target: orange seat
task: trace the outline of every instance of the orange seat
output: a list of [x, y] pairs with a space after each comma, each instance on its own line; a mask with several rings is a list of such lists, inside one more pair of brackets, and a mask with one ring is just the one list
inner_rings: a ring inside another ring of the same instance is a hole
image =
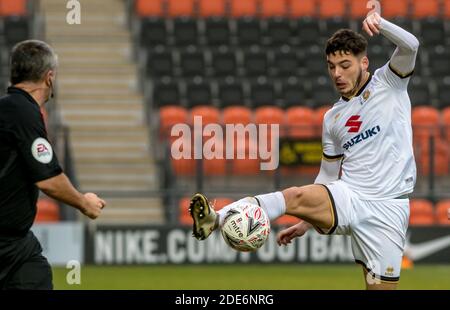
[[450, 19], [450, 0], [444, 0], [443, 14], [446, 19]]
[[249, 137], [241, 138], [235, 137], [234, 142], [235, 142], [234, 155], [234, 159], [231, 166], [231, 175], [255, 175], [260, 173], [260, 160], [258, 154], [258, 141], [250, 140]]
[[442, 123], [444, 131], [444, 136], [449, 144], [450, 142], [450, 107], [448, 107], [443, 110], [442, 111]]
[[195, 1], [193, 0], [167, 0], [168, 2], [167, 6], [168, 10], [168, 15], [171, 17], [189, 16], [193, 16], [194, 14], [194, 5]]
[[234, 202], [235, 201], [229, 198], [225, 198], [221, 197], [223, 198], [217, 198], [212, 200], [212, 201], [214, 204], [214, 210], [217, 211], [221, 210], [221, 209], [227, 205], [228, 205]]
[[319, 137], [323, 136], [322, 135], [322, 128], [324, 117], [326, 112], [331, 109], [331, 106], [324, 106], [317, 108], [315, 111], [315, 115], [314, 119], [316, 131], [316, 135]]
[[435, 221], [433, 206], [431, 202], [427, 200], [423, 199], [412, 199], [410, 203], [410, 217], [409, 221], [410, 225], [433, 225]]
[[207, 137], [204, 145], [203, 152], [203, 173], [208, 176], [222, 176], [226, 174], [226, 166], [227, 162], [226, 159], [226, 155], [222, 145], [213, 144], [215, 140], [211, 140], [211, 144]]
[[440, 139], [435, 139], [434, 149], [431, 148], [428, 142], [421, 143], [420, 145], [416, 147], [416, 153], [419, 160], [419, 165], [418, 169], [420, 174], [424, 175], [428, 175], [430, 172], [430, 156], [433, 155], [434, 165], [434, 174], [437, 176], [443, 176], [448, 175], [449, 171], [449, 146], [447, 142]]
[[135, 6], [137, 14], [142, 17], [145, 16], [162, 16], [164, 15], [163, 8], [163, 0], [154, 0], [150, 1], [146, 0], [138, 0], [135, 2]]
[[203, 106], [197, 106], [191, 109], [191, 124], [194, 124], [194, 117], [197, 116], [201, 117], [202, 123], [203, 127], [204, 126], [208, 124], [219, 124], [220, 122], [220, 111], [216, 108], [212, 106], [207, 106], [201, 105]]
[[194, 158], [193, 137], [190, 136], [171, 137], [170, 142], [171, 160], [173, 172], [177, 175], [184, 176], [190, 176], [194, 175], [197, 168], [197, 162]]
[[408, 15], [409, 7], [409, 0], [396, 0], [394, 1], [390, 0], [386, 0], [388, 1], [383, 1], [381, 5], [381, 15], [385, 18], [400, 17], [404, 17]]
[[35, 222], [39, 223], [48, 222], [58, 222], [60, 219], [60, 210], [59, 206], [56, 201], [53, 200], [48, 198], [39, 198], [37, 204], [37, 212], [35, 220]]
[[288, 13], [291, 18], [310, 17], [316, 16], [317, 14], [317, 0], [290, 0], [288, 3]]
[[189, 212], [190, 198], [188, 197], [183, 197], [179, 202], [179, 212], [178, 216], [179, 222], [181, 225], [192, 225], [193, 223], [192, 217], [190, 216]]
[[274, 223], [274, 224], [282, 226], [291, 226], [301, 222], [301, 219], [298, 218], [294, 216], [287, 215], [283, 215], [275, 220]]
[[413, 0], [412, 3], [412, 17], [417, 18], [436, 17], [440, 15], [440, 5], [439, 0]]
[[202, 17], [222, 16], [226, 15], [225, 11], [226, 7], [226, 3], [225, 0], [199, 0], [199, 15]]
[[285, 119], [283, 110], [281, 108], [274, 106], [263, 106], [255, 109], [255, 123], [261, 125], [265, 124], [268, 125], [266, 131], [262, 131], [260, 127], [258, 131], [259, 137], [259, 141], [264, 141], [264, 134], [267, 140], [268, 146], [267, 150], [271, 151], [269, 148], [271, 144], [272, 134], [272, 130], [271, 125], [279, 125], [279, 137], [284, 135], [285, 127]]
[[258, 5], [257, 0], [231, 0], [230, 3], [231, 16], [234, 18], [238, 18], [248, 16], [255, 16], [257, 13]]
[[290, 108], [286, 111], [286, 115], [288, 130], [288, 136], [294, 138], [311, 138], [315, 136], [316, 131], [314, 119], [314, 111], [307, 107], [296, 106]]
[[265, 18], [273, 17], [278, 16], [284, 17], [286, 15], [287, 11], [287, 1], [285, 0], [276, 0], [278, 1], [270, 0], [261, 0], [261, 16]]
[[250, 123], [252, 119], [252, 112], [249, 108], [242, 106], [231, 106], [224, 108], [222, 112], [223, 116], [223, 122], [225, 125], [228, 124], [241, 124], [246, 125]]
[[0, 16], [21, 16], [26, 15], [27, 11], [26, 4], [26, 0], [1, 0], [0, 3]]
[[164, 137], [169, 137], [171, 128], [176, 124], [187, 124], [187, 116], [188, 114], [186, 109], [180, 106], [164, 106], [159, 109], [159, 122], [160, 134]]
[[446, 199], [448, 200], [443, 200], [438, 202], [436, 206], [436, 219], [438, 224], [443, 225], [450, 225], [449, 213], [448, 213], [450, 209], [450, 199]]
[[420, 106], [414, 108], [412, 112], [412, 120], [414, 139], [419, 143], [423, 143], [428, 141], [431, 136], [438, 137], [439, 133], [440, 114], [437, 109], [430, 106]]
[[365, 18], [370, 10], [367, 7], [368, 1], [366, 0], [350, 0], [350, 16], [354, 19], [358, 19]]
[[319, 0], [319, 16], [322, 18], [326, 18], [341, 17], [345, 16], [346, 8], [345, 1], [343, 0]]

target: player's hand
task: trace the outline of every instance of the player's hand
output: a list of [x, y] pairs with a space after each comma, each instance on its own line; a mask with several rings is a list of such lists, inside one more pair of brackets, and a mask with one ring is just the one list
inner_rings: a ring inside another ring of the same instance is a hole
[[92, 219], [96, 219], [101, 213], [102, 209], [106, 206], [106, 202], [102, 199], [99, 198], [96, 194], [92, 193], [85, 193], [84, 196], [86, 201], [81, 211], [83, 214]]
[[277, 234], [277, 242], [279, 246], [284, 245], [290, 244], [293, 239], [297, 237], [303, 236], [312, 226], [310, 223], [303, 221], [286, 229], [285, 229], [281, 231]]
[[376, 12], [374, 12], [367, 16], [365, 20], [363, 22], [363, 29], [368, 35], [372, 37], [375, 34], [379, 35], [381, 27], [380, 25], [381, 23], [381, 16]]

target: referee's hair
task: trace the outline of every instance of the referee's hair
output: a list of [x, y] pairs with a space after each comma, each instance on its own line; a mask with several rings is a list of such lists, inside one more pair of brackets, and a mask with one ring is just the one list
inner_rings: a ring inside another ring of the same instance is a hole
[[18, 43], [13, 47], [10, 60], [10, 69], [11, 67], [10, 81], [12, 85], [23, 82], [36, 82], [41, 81], [49, 70], [55, 70], [57, 66], [57, 56], [49, 45], [43, 41], [35, 40], [27, 40]]
[[333, 54], [333, 55], [337, 52], [351, 53], [356, 56], [358, 56], [362, 54], [366, 55], [368, 43], [365, 37], [358, 33], [350, 29], [339, 29], [327, 42], [325, 51], [327, 55]]

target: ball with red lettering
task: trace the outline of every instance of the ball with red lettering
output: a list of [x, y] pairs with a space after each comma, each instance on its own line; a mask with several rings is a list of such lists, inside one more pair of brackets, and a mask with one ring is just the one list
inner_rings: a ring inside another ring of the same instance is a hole
[[255, 251], [261, 247], [265, 242], [270, 232], [270, 221], [265, 211], [258, 205], [246, 202], [242, 202], [234, 206], [226, 213], [221, 230], [222, 235], [226, 243], [235, 250], [244, 252]]

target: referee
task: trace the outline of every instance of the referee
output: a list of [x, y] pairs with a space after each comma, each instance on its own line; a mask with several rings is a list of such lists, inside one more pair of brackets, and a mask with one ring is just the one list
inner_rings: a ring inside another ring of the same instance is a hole
[[74, 207], [91, 219], [97, 219], [106, 203], [93, 193], [81, 194], [73, 186], [62, 170], [47, 138], [47, 134], [40, 108], [46, 103], [53, 93], [57, 64], [57, 56], [49, 45], [41, 41], [29, 40], [18, 43], [13, 49], [11, 56], [11, 74], [10, 81], [12, 86], [8, 88], [6, 95], [0, 98], [0, 289], [44, 289], [48, 290], [53, 288], [51, 267], [42, 253], [41, 245], [30, 230], [36, 214], [39, 189], [49, 196]]

